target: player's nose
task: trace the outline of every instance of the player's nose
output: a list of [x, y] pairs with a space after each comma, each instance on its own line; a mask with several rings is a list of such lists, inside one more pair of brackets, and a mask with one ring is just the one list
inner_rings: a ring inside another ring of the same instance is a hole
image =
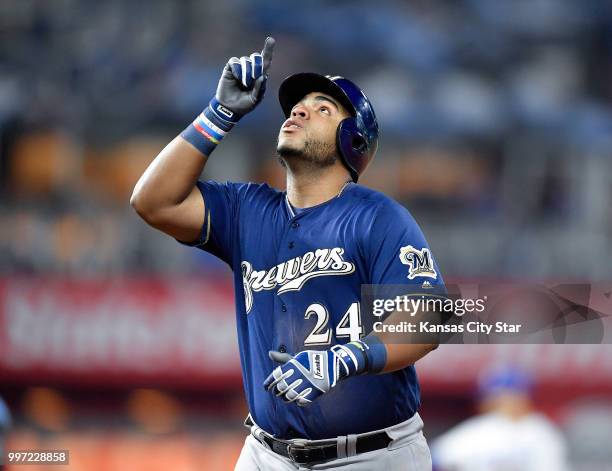
[[308, 119], [309, 117], [309, 113], [307, 109], [303, 104], [299, 103], [293, 107], [293, 108], [291, 112], [291, 117], [298, 117], [302, 119]]

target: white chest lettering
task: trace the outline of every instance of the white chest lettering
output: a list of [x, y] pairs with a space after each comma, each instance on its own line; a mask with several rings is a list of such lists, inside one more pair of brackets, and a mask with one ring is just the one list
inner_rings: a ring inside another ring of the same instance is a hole
[[246, 312], [249, 313], [253, 304], [253, 292], [272, 289], [279, 287], [277, 294], [281, 294], [290, 291], [299, 291], [309, 279], [321, 276], [346, 275], [355, 272], [354, 264], [343, 259], [344, 249], [336, 247], [329, 249], [317, 249], [281, 263], [267, 270], [258, 271], [254, 269], [251, 263], [247, 261], [242, 261], [241, 266], [246, 307]]

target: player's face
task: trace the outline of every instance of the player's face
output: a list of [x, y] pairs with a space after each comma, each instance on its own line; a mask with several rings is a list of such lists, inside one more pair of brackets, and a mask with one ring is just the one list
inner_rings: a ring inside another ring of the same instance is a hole
[[337, 160], [336, 139], [336, 133], [339, 123], [344, 119], [350, 116], [344, 107], [335, 99], [323, 93], [314, 92], [307, 95], [293, 107], [290, 117], [283, 124], [279, 133], [277, 151], [282, 160], [294, 158], [314, 164], [320, 167], [330, 166]]

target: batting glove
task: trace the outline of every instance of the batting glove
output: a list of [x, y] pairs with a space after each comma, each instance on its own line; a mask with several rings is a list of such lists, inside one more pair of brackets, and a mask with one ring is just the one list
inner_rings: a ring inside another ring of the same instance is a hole
[[324, 351], [304, 350], [293, 356], [275, 351], [270, 351], [269, 355], [272, 360], [283, 364], [273, 370], [264, 383], [265, 389], [274, 393], [288, 403], [295, 402], [300, 406], [306, 406], [336, 385], [340, 380], [366, 371], [368, 359], [366, 353], [368, 346], [359, 340], [343, 345], [335, 345], [331, 349]]
[[202, 112], [180, 135], [190, 143], [204, 155], [210, 156], [220, 142], [239, 120], [244, 115], [253, 109], [262, 100], [266, 87], [267, 73], [271, 63], [275, 39], [267, 37], [262, 53], [254, 53], [247, 57], [236, 58], [232, 57], [225, 66], [218, 84], [215, 96], [211, 100], [209, 104]]
[[265, 92], [268, 72], [272, 59], [275, 41], [272, 37], [268, 37], [265, 42], [264, 47], [261, 53], [253, 53], [249, 56], [233, 57], [226, 63], [217, 87], [215, 98], [224, 109], [215, 109], [219, 111], [222, 119], [227, 119], [231, 122], [235, 122], [242, 116], [254, 109], [261, 100]]

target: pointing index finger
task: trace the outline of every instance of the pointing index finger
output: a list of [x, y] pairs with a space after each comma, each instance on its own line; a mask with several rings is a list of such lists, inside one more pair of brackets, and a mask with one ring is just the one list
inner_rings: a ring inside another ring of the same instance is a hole
[[275, 39], [272, 37], [267, 37], [262, 51], [263, 63], [263, 71], [265, 75], [271, 63], [275, 44]]

